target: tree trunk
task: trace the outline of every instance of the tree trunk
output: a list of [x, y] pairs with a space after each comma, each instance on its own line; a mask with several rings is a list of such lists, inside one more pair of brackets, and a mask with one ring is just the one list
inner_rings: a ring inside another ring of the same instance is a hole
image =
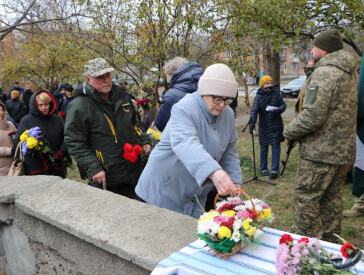
[[[271, 76], [273, 80], [273, 84], [279, 83], [280, 81], [280, 59], [279, 54], [276, 50], [272, 50], [270, 44], [266, 43], [264, 50], [263, 58], [264, 74], [267, 75]], [[277, 88], [278, 92], [280, 90], [280, 86], [278, 86]]]

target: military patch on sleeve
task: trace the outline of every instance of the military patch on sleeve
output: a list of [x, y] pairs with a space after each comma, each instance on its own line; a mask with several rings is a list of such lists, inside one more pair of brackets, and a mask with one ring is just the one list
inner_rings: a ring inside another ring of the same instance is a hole
[[306, 92], [304, 100], [304, 104], [313, 104], [316, 100], [317, 94], [319, 90], [319, 86], [310, 86]]

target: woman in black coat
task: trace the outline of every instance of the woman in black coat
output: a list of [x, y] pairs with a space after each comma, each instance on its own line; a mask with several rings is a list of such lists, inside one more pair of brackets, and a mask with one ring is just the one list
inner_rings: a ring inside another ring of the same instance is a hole
[[30, 113], [21, 119], [15, 138], [15, 148], [20, 140], [20, 136], [26, 131], [34, 127], [40, 127], [41, 134], [49, 143], [52, 150], [55, 154], [55, 161], [53, 162], [43, 155], [39, 156], [35, 154], [31, 154], [32, 150], [28, 150], [24, 157], [25, 175], [52, 175], [65, 177], [66, 171], [63, 165], [63, 158], [68, 153], [64, 142], [64, 125], [62, 120], [59, 116], [54, 114], [56, 107], [56, 103], [54, 98], [49, 91], [42, 90], [33, 94], [30, 100]]
[[261, 77], [259, 84], [260, 88], [256, 94], [250, 116], [249, 132], [252, 134], [259, 114], [259, 133], [260, 155], [260, 173], [265, 176], [269, 175], [267, 165], [268, 149], [270, 144], [272, 147], [272, 159], [270, 179], [277, 179], [278, 177], [280, 154], [281, 149], [279, 144], [284, 141], [283, 130], [283, 121], [281, 115], [286, 110], [286, 105], [280, 93], [272, 87], [272, 78], [267, 75]]

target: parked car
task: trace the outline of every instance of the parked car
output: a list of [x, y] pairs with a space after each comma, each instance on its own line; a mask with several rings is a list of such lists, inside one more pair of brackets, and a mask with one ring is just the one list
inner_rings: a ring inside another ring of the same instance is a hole
[[286, 85], [284, 85], [281, 89], [281, 93], [283, 97], [289, 96], [290, 97], [298, 97], [299, 94], [301, 89], [303, 86], [306, 80], [306, 76], [302, 76], [298, 78], [291, 81]]

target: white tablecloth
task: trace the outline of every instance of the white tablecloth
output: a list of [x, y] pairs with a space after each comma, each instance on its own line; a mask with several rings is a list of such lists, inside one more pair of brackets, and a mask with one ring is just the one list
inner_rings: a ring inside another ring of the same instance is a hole
[[[226, 259], [222, 259], [217, 257], [213, 257], [213, 252], [206, 247], [204, 241], [198, 240], [188, 245], [160, 262], [153, 271], [151, 275], [158, 275], [177, 274], [181, 275], [200, 274], [222, 274], [226, 275], [231, 274], [275, 274], [275, 251], [282, 235], [288, 233], [282, 231], [269, 228], [264, 229], [265, 234], [261, 235], [259, 244], [252, 243], [250, 246], [244, 248], [234, 255]], [[341, 255], [340, 249], [341, 245], [321, 241], [321, 245], [328, 251], [331, 251], [338, 255]], [[364, 263], [360, 261], [351, 271], [358, 274], [364, 274]], [[295, 243], [303, 236], [289, 233], [293, 238]]]

